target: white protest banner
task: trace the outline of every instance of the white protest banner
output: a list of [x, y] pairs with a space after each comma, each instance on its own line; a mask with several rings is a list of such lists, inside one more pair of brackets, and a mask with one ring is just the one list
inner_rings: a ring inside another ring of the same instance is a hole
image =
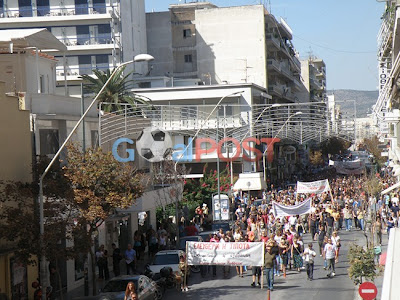
[[325, 192], [330, 191], [330, 187], [329, 184], [328, 179], [324, 179], [326, 180], [322, 180], [310, 182], [302, 182], [298, 181], [297, 184], [297, 194], [306, 193], [312, 193], [319, 194]]
[[275, 217], [287, 216], [300, 215], [308, 213], [311, 211], [311, 198], [308, 198], [308, 199], [296, 205], [287, 206], [279, 204], [280, 203], [273, 202], [273, 212]]
[[187, 242], [187, 263], [190, 265], [218, 265], [241, 266], [263, 266], [264, 247], [264, 243], [256, 242], [228, 242], [224, 243], [222, 242], [218, 243], [208, 242]]

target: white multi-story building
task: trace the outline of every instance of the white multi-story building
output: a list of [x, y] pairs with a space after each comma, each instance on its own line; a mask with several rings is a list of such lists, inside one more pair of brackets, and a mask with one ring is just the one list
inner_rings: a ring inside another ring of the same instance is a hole
[[[80, 74], [91, 74], [93, 69], [105, 70], [114, 67], [122, 61], [132, 60], [135, 55], [146, 52], [146, 32], [144, 0], [1, 0], [0, 5], [0, 29], [46, 28], [68, 47], [66, 51], [52, 51], [51, 55], [55, 56], [58, 61], [57, 66], [57, 93], [69, 95], [80, 96]], [[147, 73], [147, 65], [138, 63], [134, 72], [141, 73]], [[127, 66], [127, 71], [133, 71], [134, 65]]]
[[235, 84], [252, 83], [267, 89], [272, 98], [272, 102], [296, 102], [296, 93], [300, 91], [303, 86], [300, 80], [301, 67], [298, 55], [291, 42], [292, 38], [292, 31], [284, 20], [279, 21], [261, 5], [255, 5], [231, 7], [218, 7], [208, 2], [198, 2], [185, 4], [171, 5], [168, 12], [146, 13], [147, 40], [148, 53], [157, 58], [152, 64], [153, 68], [151, 72], [153, 76], [168, 76], [176, 78], [199, 78], [202, 85], [221, 84]]

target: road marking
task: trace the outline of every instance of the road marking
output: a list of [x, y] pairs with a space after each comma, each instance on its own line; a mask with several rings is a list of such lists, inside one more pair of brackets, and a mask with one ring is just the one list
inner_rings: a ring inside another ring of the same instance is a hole
[[367, 293], [365, 294], [370, 293], [372, 293], [370, 294], [375, 293], [375, 290], [373, 289], [361, 289], [362, 294], [363, 293]]

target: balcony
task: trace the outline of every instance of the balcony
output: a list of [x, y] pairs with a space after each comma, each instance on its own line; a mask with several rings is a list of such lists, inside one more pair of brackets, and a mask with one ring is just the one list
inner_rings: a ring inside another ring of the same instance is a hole
[[106, 71], [108, 69], [112, 68], [112, 66], [104, 65], [106, 64], [100, 64], [102, 65], [93, 66], [93, 67], [89, 65], [73, 66], [66, 66], [66, 73], [64, 73], [64, 71], [63, 66], [57, 66], [56, 71], [57, 81], [64, 81], [66, 74], [66, 79], [70, 81], [71, 80], [81, 80], [81, 75], [88, 74], [88, 75], [92, 75], [94, 69]]
[[103, 35], [84, 37], [69, 37], [59, 38], [59, 40], [67, 46], [77, 46], [98, 45], [106, 45], [113, 44], [114, 42], [111, 37], [111, 34], [107, 34]]
[[269, 83], [268, 89], [268, 93], [273, 96], [283, 97], [282, 96], [282, 91], [283, 93], [282, 87], [275, 83]]
[[85, 24], [86, 19], [91, 21], [98, 20], [103, 23], [107, 20], [111, 20], [112, 17], [109, 11], [112, 11], [114, 16], [119, 17], [119, 11], [117, 7], [107, 6], [87, 6], [83, 7], [71, 5], [72, 6], [58, 7], [39, 7], [33, 10], [32, 6], [21, 7], [16, 9], [12, 9], [4, 10], [0, 15], [0, 28], [26, 28], [28, 26], [40, 26], [42, 27], [53, 26], [62, 22], [66, 25], [81, 25]]
[[276, 37], [271, 33], [267, 33], [266, 36], [266, 40], [267, 46], [272, 46], [278, 50], [280, 49], [280, 39]]
[[289, 67], [289, 66], [282, 64], [281, 65], [281, 74], [285, 76], [285, 78], [290, 80], [293, 81], [293, 75]]
[[267, 59], [267, 69], [270, 71], [280, 72], [281, 71], [281, 67], [279, 62], [276, 60], [272, 58], [271, 59]]

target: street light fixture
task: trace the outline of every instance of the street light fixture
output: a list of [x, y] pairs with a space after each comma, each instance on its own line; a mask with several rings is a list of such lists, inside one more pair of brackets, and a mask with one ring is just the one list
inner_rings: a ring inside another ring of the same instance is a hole
[[154, 57], [148, 54], [137, 54], [133, 60], [123, 63], [116, 67], [108, 79], [94, 98], [88, 107], [69, 134], [64, 142], [54, 156], [39, 179], [39, 202], [40, 224], [40, 240], [41, 252], [40, 275], [40, 280], [42, 287], [42, 300], [46, 300], [46, 293], [44, 292], [47, 285], [47, 277], [46, 260], [43, 249], [44, 249], [44, 223], [43, 190], [43, 180], [46, 175], [52, 166], [59, 156], [61, 152], [65, 147], [67, 143], [75, 132], [85, 117], [96, 102], [99, 97], [103, 92], [118, 70], [127, 65], [133, 63], [138, 62], [149, 61], [154, 60]]
[[[185, 148], [182, 153], [183, 153], [176, 161], [174, 167], [176, 173], [177, 171], [177, 165], [182, 158], [183, 157], [184, 157], [187, 152], [188, 149], [192, 144], [198, 135], [200, 131], [207, 122], [211, 116], [219, 106], [224, 99], [231, 96], [238, 95], [242, 94], [245, 91], [236, 91], [238, 92], [231, 93], [220, 98], [218, 102], [206, 118], [198, 129], [193, 137]], [[177, 226], [176, 227], [177, 244], [179, 244], [179, 222], [178, 201], [178, 197], [177, 197], [175, 205], [176, 215], [175, 213], [176, 222]], [[217, 162], [218, 184], [217, 182], [218, 188], [218, 198], [220, 202], [220, 187], [219, 166], [219, 162], [218, 153], [217, 155]], [[217, 121], [217, 123], [217, 133], [218, 131], [218, 127], [219, 125]]]
[[[279, 134], [289, 121], [292, 117], [297, 116], [303, 114], [302, 112], [297, 112], [289, 116], [282, 126], [280, 128], [273, 138], [272, 137], [272, 142], [275, 141], [274, 140]], [[265, 183], [266, 181], [266, 154], [271, 144], [271, 143], [269, 144], [268, 144], [263, 154], [263, 160], [264, 178]]]

